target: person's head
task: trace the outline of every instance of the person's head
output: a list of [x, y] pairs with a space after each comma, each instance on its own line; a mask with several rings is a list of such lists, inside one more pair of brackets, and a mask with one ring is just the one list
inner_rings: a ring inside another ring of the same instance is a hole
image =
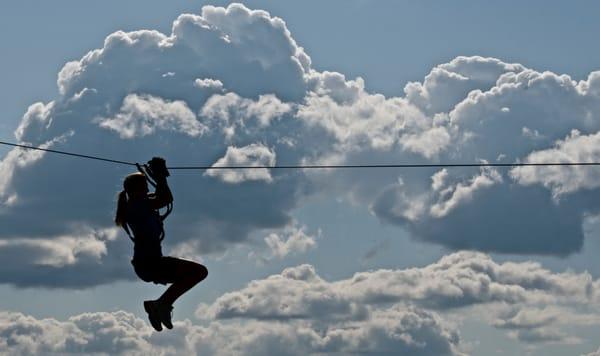
[[149, 191], [146, 178], [144, 174], [140, 172], [136, 172], [126, 176], [123, 182], [123, 189], [118, 196], [117, 208], [115, 216], [115, 223], [119, 226], [123, 226], [126, 221], [126, 211], [128, 199], [138, 199], [146, 196]]
[[126, 192], [129, 199], [134, 199], [140, 197], [145, 197], [149, 191], [146, 178], [144, 174], [140, 172], [137, 172], [130, 174], [124, 179], [123, 186], [124, 191]]

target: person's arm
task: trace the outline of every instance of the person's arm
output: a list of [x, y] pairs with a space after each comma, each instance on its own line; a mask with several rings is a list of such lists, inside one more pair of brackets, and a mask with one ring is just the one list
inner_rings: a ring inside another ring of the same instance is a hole
[[148, 198], [151, 204], [152, 208], [157, 209], [164, 207], [173, 202], [173, 197], [167, 182], [167, 178], [169, 175], [168, 169], [166, 167], [166, 162], [163, 158], [157, 157], [153, 157], [148, 163], [145, 170], [156, 183], [156, 189], [154, 194], [149, 194]]
[[156, 180], [156, 189], [154, 194], [149, 195], [149, 200], [153, 209], [159, 209], [164, 207], [173, 202], [173, 197], [169, 187], [167, 181], [166, 177], [164, 177]]

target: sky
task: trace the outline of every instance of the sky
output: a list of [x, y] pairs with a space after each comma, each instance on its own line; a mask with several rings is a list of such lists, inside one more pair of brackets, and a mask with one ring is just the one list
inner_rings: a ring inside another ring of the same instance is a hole
[[[553, 167], [348, 170], [176, 171], [169, 179], [176, 205], [166, 224], [165, 253], [202, 262], [210, 271], [207, 279], [175, 303], [175, 329], [157, 333], [149, 326], [141, 301], [158, 297], [163, 287], [137, 280], [130, 262], [132, 247], [124, 232], [112, 225], [116, 196], [130, 167], [5, 147], [0, 149], [0, 254], [5, 266], [0, 272], [0, 354], [114, 354], [285, 355], [326, 354], [493, 355], [600, 355], [600, 263], [596, 257], [600, 247], [600, 171], [592, 167]], [[595, 45], [599, 5], [592, 1], [384, 2], [363, 0], [210, 2], [196, 1], [10, 2], [0, 3], [0, 106], [0, 140], [138, 162], [162, 155], [170, 165], [244, 165], [514, 162], [600, 162], [600, 50]]]

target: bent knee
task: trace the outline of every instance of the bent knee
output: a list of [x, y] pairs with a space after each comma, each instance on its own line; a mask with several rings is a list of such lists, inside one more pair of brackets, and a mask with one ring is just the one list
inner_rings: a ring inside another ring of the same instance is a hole
[[198, 264], [197, 264], [195, 268], [194, 274], [200, 281], [204, 280], [207, 276], [208, 275], [208, 271], [206, 267], [204, 265]]

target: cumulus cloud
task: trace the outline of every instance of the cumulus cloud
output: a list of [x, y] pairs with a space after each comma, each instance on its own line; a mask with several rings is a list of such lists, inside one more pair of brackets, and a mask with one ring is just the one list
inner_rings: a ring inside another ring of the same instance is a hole
[[366, 308], [357, 303], [350, 300], [338, 291], [330, 288], [329, 284], [318, 276], [313, 266], [307, 265], [302, 265], [297, 267], [285, 269], [280, 275], [273, 275], [263, 280], [253, 281], [243, 290], [224, 294], [208, 307], [202, 306], [197, 311], [197, 317], [224, 319], [237, 318], [242, 317], [263, 320], [278, 319], [286, 320], [291, 319], [307, 319], [323, 317], [329, 320], [337, 318], [348, 319], [364, 319], [367, 315]]
[[199, 88], [204, 89], [211, 89], [216, 91], [220, 91], [223, 90], [223, 83], [219, 80], [218, 80], [207, 78], [203, 79], [197, 79], [194, 81], [194, 85]]
[[132, 138], [138, 136], [144, 136], [152, 134], [158, 129], [169, 131], [181, 132], [194, 137], [199, 136], [208, 129], [197, 120], [195, 115], [187, 106], [185, 102], [181, 101], [168, 102], [158, 97], [144, 95], [130, 94], [124, 100], [119, 113], [114, 118], [99, 119], [99, 126], [116, 131], [123, 138]]
[[74, 233], [67, 235], [61, 235], [51, 238], [14, 238], [0, 239], [0, 258], [5, 262], [5, 266], [0, 273], [0, 277], [4, 281], [19, 287], [40, 286], [51, 288], [82, 288], [96, 285], [100, 283], [111, 283], [116, 277], [132, 280], [136, 278], [129, 262], [130, 258], [129, 253], [130, 243], [123, 239], [116, 228], [100, 229], [90, 229], [86, 227], [74, 228]]
[[24, 314], [2, 311], [0, 315], [0, 351], [5, 354], [59, 354], [74, 353], [89, 354], [93, 353], [112, 354], [146, 354], [152, 351], [152, 345], [149, 341], [152, 333], [148, 324], [129, 313], [120, 311], [111, 313], [89, 313], [77, 315], [65, 321], [60, 321], [52, 318], [38, 319]]
[[39, 259], [32, 261], [35, 265], [61, 267], [76, 263], [78, 255], [89, 255], [98, 259], [106, 252], [106, 247], [102, 242], [92, 237], [82, 238], [65, 237], [45, 240], [43, 239], [20, 239], [0, 240], [0, 251], [8, 257], [12, 251], [17, 251], [29, 256], [39, 256]]
[[559, 314], [556, 310], [550, 309], [519, 310], [517, 309], [508, 313], [496, 321], [494, 325], [500, 328], [523, 329], [530, 329], [542, 327], [551, 324], [558, 318]]
[[201, 113], [203, 117], [219, 120], [222, 126], [227, 138], [231, 139], [236, 134], [236, 128], [244, 126], [248, 119], [255, 119], [260, 127], [264, 127], [269, 126], [271, 120], [280, 117], [291, 110], [291, 105], [280, 101], [276, 96], [270, 94], [266, 95], [261, 95], [257, 101], [241, 97], [234, 93], [228, 93], [224, 95], [212, 95], [206, 102], [202, 108]]
[[311, 265], [303, 265], [286, 269], [282, 273], [251, 282], [243, 289], [225, 294], [209, 306], [200, 307], [198, 314], [220, 319], [237, 318], [272, 319], [320, 318], [327, 309], [327, 318], [360, 319], [366, 316], [365, 306], [384, 305], [391, 303], [408, 302], [415, 303], [423, 307], [445, 310], [461, 307], [500, 302], [515, 305], [522, 303], [597, 303], [598, 283], [587, 273], [553, 273], [532, 262], [498, 264], [485, 254], [468, 252], [461, 252], [445, 256], [435, 263], [424, 267], [401, 270], [378, 270], [358, 273], [348, 279], [331, 282], [322, 279]]
[[572, 326], [589, 327], [599, 324], [600, 316], [599, 282], [586, 273], [553, 273], [532, 262], [510, 263], [497, 263], [483, 253], [461, 252], [445, 256], [438, 261], [424, 267], [399, 270], [377, 270], [357, 273], [350, 278], [330, 282], [318, 275], [314, 267], [307, 264], [289, 268], [263, 279], [251, 281], [244, 288], [224, 294], [210, 304], [199, 305], [196, 314], [200, 319], [227, 321], [237, 320], [270, 321], [324, 325], [340, 324], [347, 325], [378, 324], [383, 320], [394, 319], [398, 310], [427, 310], [430, 315], [440, 314], [442, 318], [460, 310], [461, 316], [472, 314], [479, 322], [487, 322], [490, 326], [506, 331], [507, 335], [527, 344], [550, 343], [572, 344], [583, 341], [572, 330]]
[[198, 325], [188, 320], [175, 322], [175, 328], [167, 333], [154, 333], [148, 323], [125, 311], [88, 313], [73, 316], [64, 321], [53, 319], [37, 319], [20, 313], [0, 312], [0, 352], [8, 354], [37, 353], [179, 354], [183, 353], [221, 355], [259, 355], [267, 353], [298, 355], [316, 353], [348, 354], [357, 353], [436, 355], [459, 355], [465, 348], [457, 324], [446, 321], [457, 308], [485, 308], [486, 313], [475, 312], [479, 319], [488, 320], [491, 326], [507, 331], [507, 335], [527, 344], [550, 343], [568, 344], [582, 342], [568, 327], [597, 325], [599, 318], [598, 282], [585, 273], [553, 273], [534, 263], [496, 263], [485, 254], [464, 252], [449, 255], [428, 266], [398, 270], [378, 270], [358, 273], [347, 279], [328, 281], [318, 275], [314, 267], [305, 265], [289, 268], [263, 279], [251, 281], [244, 288], [224, 294], [210, 304], [199, 306], [195, 316], [205, 321]]
[[281, 233], [274, 232], [265, 237], [264, 240], [270, 250], [272, 257], [283, 258], [289, 254], [302, 253], [317, 246], [316, 237], [306, 233], [306, 227], [289, 226]]
[[[543, 160], [559, 151], [570, 160], [593, 159], [600, 112], [600, 83], [598, 72], [578, 82], [565, 75], [531, 69], [494, 58], [459, 57], [435, 67], [422, 82], [408, 83], [403, 96], [391, 97], [366, 91], [363, 78], [347, 78], [341, 73], [315, 71], [305, 50], [296, 43], [283, 20], [260, 10], [251, 10], [238, 3], [223, 7], [204, 6], [200, 14], [183, 14], [174, 21], [171, 34], [148, 30], [112, 33], [101, 46], [76, 61], [66, 63], [57, 76], [58, 96], [48, 103], [32, 103], [15, 132], [16, 140], [38, 145], [51, 144], [53, 148], [140, 162], [159, 154], [174, 164], [290, 164], [332, 162], [341, 164], [386, 163], [455, 163], [492, 162], [501, 157], [504, 162]], [[429, 168], [402, 172], [372, 171], [365, 175], [329, 170], [320, 172], [259, 170], [211, 171], [206, 175], [172, 175], [177, 210], [169, 219], [167, 246], [194, 246], [194, 253], [220, 252], [248, 240], [253, 233], [285, 227], [293, 220], [293, 210], [311, 194], [332, 195], [362, 206], [383, 221], [404, 227], [414, 238], [452, 248], [500, 252], [568, 255], [582, 248], [584, 219], [599, 209], [594, 169], [564, 167], [552, 172], [539, 167], [535, 170], [502, 170], [448, 169], [443, 175]], [[77, 226], [106, 230], [111, 223], [110, 212], [115, 206], [113, 192], [120, 189], [119, 179], [129, 171], [95, 162], [28, 153], [13, 149], [0, 162], [1, 239], [54, 239], [75, 234]], [[116, 244], [109, 244], [102, 261], [115, 254], [123, 257]], [[129, 278], [126, 274], [111, 274], [110, 279]], [[23, 265], [22, 275], [34, 272]]]
[[[575, 128], [584, 135], [596, 134], [598, 127], [593, 115], [598, 106], [597, 94], [589, 89], [597, 84], [594, 73], [586, 80], [576, 83], [570, 77], [549, 72], [540, 72], [493, 58], [471, 57], [458, 57], [450, 62], [434, 68], [423, 83], [409, 83], [405, 89], [406, 97], [389, 98], [365, 92], [362, 80], [351, 81], [337, 75], [323, 73], [315, 79], [319, 88], [332, 81], [328, 76], [336, 77], [348, 85], [330, 85], [330, 91], [315, 90], [298, 110], [298, 116], [313, 126], [324, 128], [335, 140], [327, 156], [336, 158], [336, 163], [392, 162], [419, 163], [425, 158], [434, 162], [471, 163], [479, 160], [511, 162], [522, 161], [534, 152], [552, 145]], [[328, 179], [335, 177], [340, 192], [344, 192], [354, 202], [370, 205], [372, 212], [382, 220], [407, 227], [415, 237], [456, 249], [467, 248], [487, 251], [565, 255], [581, 249], [583, 239], [582, 225], [586, 215], [597, 210], [596, 205], [576, 194], [567, 201], [556, 202], [556, 182], [551, 183], [543, 170], [536, 170], [551, 192], [540, 190], [532, 179], [497, 171], [487, 171], [475, 176], [467, 170], [451, 169], [445, 178], [448, 191], [422, 184], [437, 173], [426, 170], [418, 172], [401, 172], [400, 179], [373, 172], [367, 180], [353, 175], [353, 182], [332, 171]], [[570, 192], [577, 193], [583, 189], [594, 190], [590, 185], [594, 176], [589, 167], [576, 169], [563, 167], [564, 176], [581, 177], [582, 171], [589, 175], [586, 180], [571, 178]], [[336, 90], [347, 94], [336, 98], [330, 93]], [[544, 243], [548, 238], [558, 243], [551, 245]], [[591, 157], [573, 156], [572, 161]]]
[[[205, 6], [200, 14], [183, 14], [174, 21], [172, 34], [167, 35], [154, 31], [115, 32], [107, 37], [102, 47], [88, 53], [79, 60], [67, 63], [58, 75], [59, 96], [49, 103], [35, 103], [28, 109], [15, 133], [17, 141], [65, 150], [142, 162], [157, 154], [172, 162], [205, 164], [235, 161], [251, 165], [264, 164], [273, 165], [279, 151], [293, 160], [299, 155], [289, 150], [291, 141], [276, 133], [292, 129], [296, 124], [289, 121], [290, 101], [302, 99], [307, 86], [304, 76], [310, 69], [310, 59], [292, 38], [283, 21], [263, 11], [250, 10], [238, 3], [224, 8]], [[120, 180], [129, 171], [82, 160], [77, 161], [14, 149], [5, 156], [1, 164], [0, 193], [3, 248], [17, 253], [24, 258], [9, 278], [5, 275], [1, 281], [23, 285], [43, 285], [41, 276], [53, 273], [56, 285], [73, 286], [74, 280], [62, 281], [61, 273], [72, 274], [71, 266], [112, 264], [116, 258], [124, 267], [113, 272], [101, 267], [105, 276], [94, 279], [96, 283], [132, 278], [126, 257], [131, 247], [121, 239], [107, 242], [98, 262], [97, 255], [57, 249], [64, 236], [79, 237], [81, 225], [93, 230], [110, 228], [115, 202], [114, 193], [120, 189]], [[284, 227], [291, 221], [290, 211], [295, 206], [298, 192], [311, 190], [310, 184], [298, 174], [288, 174], [278, 178], [266, 170], [219, 172], [216, 177], [198, 175], [172, 178], [179, 214], [171, 216], [166, 244], [172, 246], [187, 244], [198, 248], [193, 254], [222, 251], [231, 245], [246, 241], [254, 230]], [[42, 242], [33, 259], [27, 253], [36, 239]], [[72, 262], [47, 264], [40, 271], [39, 260]], [[217, 113], [217, 107], [232, 114], [225, 119]], [[239, 184], [252, 181], [269, 185]], [[283, 115], [288, 115], [288, 122], [280, 122]], [[264, 135], [277, 126], [271, 135]], [[242, 194], [246, 203], [239, 201]]]
[[[566, 76], [548, 72], [540, 73], [520, 66], [503, 63], [495, 59], [460, 57], [431, 73], [425, 84], [411, 83], [406, 88], [407, 98], [415, 105], [437, 118], [450, 134], [452, 143], [438, 156], [449, 162], [472, 162], [479, 159], [492, 161], [502, 156], [502, 162], [541, 160], [534, 152], [541, 150], [547, 163], [554, 151], [543, 151], [569, 134], [574, 127], [586, 135], [594, 135], [598, 128], [592, 119], [598, 98], [590, 93], [594, 75], [578, 83]], [[583, 239], [582, 223], [586, 213], [595, 211], [596, 207], [576, 194], [583, 189], [594, 190], [590, 183], [594, 174], [594, 168], [530, 168], [514, 169], [507, 178], [502, 171], [497, 172], [491, 184], [487, 184], [460, 205], [445, 205], [454, 209], [444, 211], [445, 206], [435, 199], [431, 199], [433, 192], [440, 192], [435, 185], [423, 190], [422, 182], [428, 174], [402, 174], [402, 186], [391, 182], [373, 205], [373, 211], [384, 220], [406, 226], [418, 237], [454, 248], [471, 248], [501, 252], [567, 254], [581, 248]], [[454, 170], [446, 172], [445, 180], [457, 187], [470, 185], [464, 178], [465, 172]], [[442, 103], [423, 86], [430, 86], [460, 94], [453, 96], [449, 94], [440, 100], [453, 98]], [[561, 188], [571, 192], [570, 198], [557, 203], [555, 197]], [[570, 162], [580, 159], [586, 161], [593, 158], [571, 153]], [[542, 242], [541, 236], [557, 241], [557, 245], [551, 246]], [[522, 135], [524, 128], [536, 135]], [[539, 186], [546, 186], [551, 192], [540, 191]], [[552, 159], [565, 161], [565, 154]], [[444, 77], [444, 86], [436, 83]], [[557, 148], [564, 151], [562, 142]], [[459, 200], [443, 200], [449, 203]], [[435, 214], [424, 214], [428, 210]]]
[[459, 183], [453, 186], [446, 187], [440, 186], [442, 183], [440, 174], [445, 175], [443, 170], [432, 176], [432, 187], [435, 190], [441, 190], [439, 198], [444, 200], [431, 205], [430, 214], [435, 217], [443, 217], [462, 203], [470, 201], [477, 190], [484, 189], [502, 181], [502, 177], [497, 171], [489, 169], [482, 169], [481, 174], [473, 177], [465, 184]]
[[571, 327], [578, 325], [593, 323], [598, 321], [598, 315], [591, 314], [585, 315], [578, 314], [566, 308], [549, 307], [547, 306], [542, 308], [536, 307], [520, 307], [512, 308], [507, 311], [500, 314], [498, 319], [492, 323], [497, 328], [510, 330], [508, 335], [523, 342], [530, 343], [553, 343], [572, 344], [582, 342], [579, 337], [566, 334], [560, 330], [559, 325]]
[[148, 324], [129, 313], [121, 311], [108, 313], [104, 312], [79, 314], [64, 321], [53, 319], [39, 319], [19, 313], [0, 312], [0, 351], [4, 354], [19, 354], [62, 353], [138, 355], [152, 354], [159, 355], [195, 354], [202, 355], [263, 355], [267, 354], [288, 355], [304, 355], [314, 353], [376, 353], [390, 354], [399, 352], [417, 355], [458, 355], [456, 348], [459, 338], [457, 332], [445, 326], [436, 315], [418, 309], [396, 308], [385, 314], [368, 322], [343, 326], [337, 325], [321, 330], [313, 328], [310, 324], [287, 324], [276, 322], [213, 322], [206, 326], [193, 325], [189, 320], [174, 323], [174, 328], [169, 334], [152, 332]]
[[[445, 137], [444, 129], [403, 98], [387, 98], [380, 94], [370, 94], [365, 91], [364, 82], [361, 78], [347, 81], [345, 77], [338, 73], [325, 72], [319, 74], [313, 73], [310, 82], [314, 85], [315, 91], [309, 92], [304, 104], [298, 107], [297, 116], [314, 128], [325, 129], [326, 133], [335, 139], [332, 143], [330, 138], [324, 143], [329, 143], [329, 150], [336, 149], [345, 155], [353, 151], [365, 151], [371, 149], [379, 151], [388, 151], [402, 144], [410, 151], [430, 156], [434, 153], [441, 151], [448, 142], [444, 140], [438, 141], [434, 137]], [[420, 135], [426, 139], [432, 138], [429, 146], [417, 142]], [[344, 81], [344, 85], [336, 84]]]
[[[210, 167], [251, 166], [249, 167], [274, 166], [276, 162], [276, 154], [268, 148], [261, 144], [252, 144], [241, 148], [229, 146], [224, 156], [218, 160]], [[215, 169], [207, 170], [205, 175], [218, 178], [224, 182], [233, 184], [237, 184], [246, 181], [263, 181], [269, 183], [273, 180], [268, 168], [257, 168], [255, 169]]]
[[[2, 203], [2, 207], [13, 205], [16, 201], [17, 197], [16, 193], [10, 183], [14, 180], [14, 174], [18, 172], [19, 167], [25, 167], [42, 158], [44, 154], [43, 151], [34, 151], [22, 149], [14, 149], [9, 152], [0, 163], [0, 170], [2, 171], [2, 175], [0, 175], [0, 196]], [[47, 148], [50, 146], [46, 144], [43, 148]]]
[[[593, 190], [600, 186], [600, 170], [594, 167], [543, 166], [529, 166], [527, 167], [517, 167], [511, 170], [511, 177], [521, 184], [526, 185], [540, 184], [551, 190], [556, 197], [581, 190]], [[574, 129], [564, 140], [558, 140], [553, 148], [533, 152], [526, 157], [525, 162], [532, 163], [573, 163], [577, 162], [588, 163], [598, 162], [600, 158], [600, 150], [597, 146], [600, 142], [600, 133], [585, 135]]]
[[523, 329], [508, 333], [510, 336], [524, 342], [531, 343], [555, 343], [570, 344], [579, 343], [580, 339], [576, 337], [571, 337], [559, 331], [540, 328], [535, 329]]
[[33, 132], [38, 133], [43, 132], [51, 124], [50, 115], [54, 106], [54, 102], [52, 102], [45, 104], [39, 102], [32, 105], [28, 108], [14, 134], [16, 139], [20, 141], [28, 141], [26, 134]]
[[404, 89], [407, 99], [426, 113], [431, 114], [448, 112], [454, 108], [456, 104], [462, 101], [469, 92], [476, 89], [489, 90], [495, 85], [498, 77], [505, 73], [516, 73], [525, 69], [522, 65], [506, 63], [494, 58], [468, 57], [461, 56], [450, 62], [436, 66], [425, 78], [423, 82], [409, 82]]

